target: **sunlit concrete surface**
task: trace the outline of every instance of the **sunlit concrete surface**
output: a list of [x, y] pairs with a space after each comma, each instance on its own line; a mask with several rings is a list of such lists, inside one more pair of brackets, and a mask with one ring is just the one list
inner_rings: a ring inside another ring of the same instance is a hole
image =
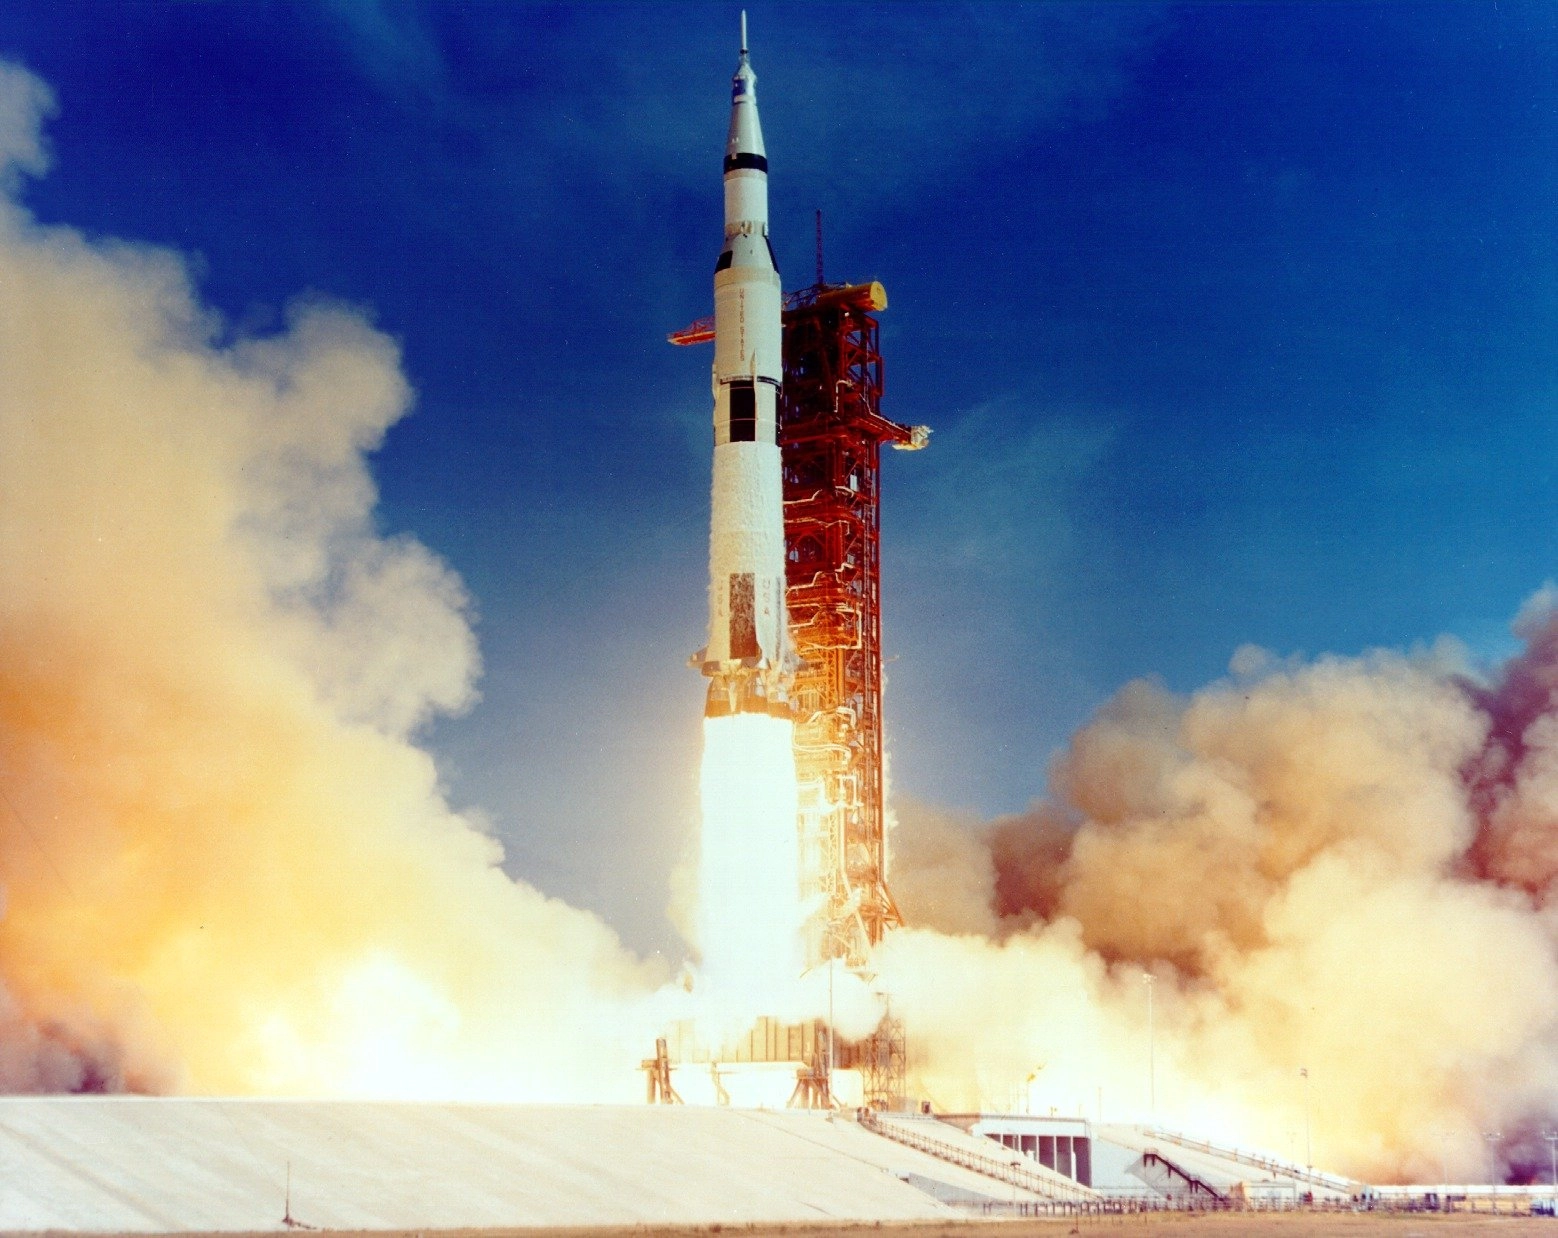
[[730, 1224], [863, 1220], [909, 1221], [952, 1216], [934, 1196], [968, 1202], [1009, 1194], [1002, 1185], [822, 1114], [681, 1107], [585, 1107], [248, 1100], [53, 1097], [0, 1099], [0, 1228], [7, 1232], [51, 1230], [82, 1233], [281, 1230], [288, 1212], [296, 1223], [329, 1229], [415, 1229]]

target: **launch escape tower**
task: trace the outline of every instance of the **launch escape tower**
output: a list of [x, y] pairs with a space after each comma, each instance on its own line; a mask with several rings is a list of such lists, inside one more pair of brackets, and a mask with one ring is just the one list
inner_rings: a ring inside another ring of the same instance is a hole
[[[808, 966], [836, 959], [858, 969], [887, 929], [901, 922], [886, 881], [879, 532], [881, 446], [918, 450], [929, 440], [927, 428], [903, 426], [882, 416], [883, 366], [875, 314], [887, 306], [882, 284], [830, 285], [819, 282], [783, 297], [783, 371], [777, 434], [782, 456], [787, 603], [791, 640], [801, 663], [793, 684], [803, 893], [821, 908], [805, 934]], [[690, 345], [714, 340], [713, 319], [703, 319], [667, 337], [673, 344]]]

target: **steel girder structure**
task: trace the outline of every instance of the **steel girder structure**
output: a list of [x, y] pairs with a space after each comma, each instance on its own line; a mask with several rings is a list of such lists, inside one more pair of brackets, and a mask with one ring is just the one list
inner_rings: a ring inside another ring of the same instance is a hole
[[880, 568], [880, 450], [884, 443], [907, 447], [923, 446], [924, 432], [882, 417], [883, 369], [874, 310], [886, 304], [880, 284], [816, 288], [812, 297], [793, 300], [784, 313], [784, 375], [779, 414], [787, 562], [787, 599], [792, 640], [801, 662], [793, 687], [804, 887], [818, 909], [807, 929], [808, 963], [837, 958], [858, 969], [866, 964], [871, 949], [901, 918], [887, 885], [883, 754]]

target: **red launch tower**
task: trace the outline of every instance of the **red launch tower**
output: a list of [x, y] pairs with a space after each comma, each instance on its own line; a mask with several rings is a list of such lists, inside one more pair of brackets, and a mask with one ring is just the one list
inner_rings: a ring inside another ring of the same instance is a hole
[[883, 752], [880, 566], [880, 453], [883, 443], [906, 449], [923, 446], [928, 432], [889, 421], [880, 412], [884, 376], [875, 314], [887, 306], [882, 284], [817, 286], [799, 293], [783, 317], [784, 380], [779, 413], [787, 562], [787, 602], [792, 639], [801, 662], [791, 693], [797, 707], [795, 748], [799, 786], [803, 875], [823, 911], [809, 927], [807, 949], [812, 963], [837, 958], [860, 967], [885, 931], [902, 922], [887, 884]]
[[[792, 641], [801, 663], [793, 684], [803, 889], [819, 910], [807, 927], [808, 965], [836, 959], [861, 967], [885, 931], [901, 921], [886, 881], [879, 523], [881, 447], [918, 449], [929, 439], [927, 428], [903, 426], [882, 416], [883, 366], [875, 314], [886, 307], [886, 292], [880, 284], [830, 285], [819, 283], [784, 297], [783, 368], [778, 437], [782, 455], [787, 604]], [[704, 319], [668, 337], [683, 346], [713, 340], [713, 320]]]

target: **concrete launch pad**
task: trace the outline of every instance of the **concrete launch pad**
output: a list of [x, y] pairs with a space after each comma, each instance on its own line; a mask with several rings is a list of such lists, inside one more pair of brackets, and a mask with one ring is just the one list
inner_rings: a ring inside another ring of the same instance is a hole
[[946, 1203], [1012, 1198], [1011, 1189], [822, 1113], [680, 1107], [600, 1107], [87, 1097], [0, 1097], [0, 1231], [94, 1233], [253, 1232], [298, 1225], [333, 1230], [436, 1230], [487, 1228], [652, 1227], [943, 1220], [959, 1215]]
[[[1033, 1161], [1020, 1150], [932, 1118], [882, 1117], [865, 1122], [817, 1112], [676, 1106], [586, 1106], [81, 1097], [0, 1097], [0, 1234], [256, 1234], [294, 1228], [370, 1234], [488, 1231], [656, 1231], [739, 1226], [748, 1231], [840, 1231], [853, 1226], [945, 1226], [977, 1217], [1052, 1216], [1062, 1224], [1138, 1225], [1137, 1211], [1165, 1209], [1188, 1226], [1187, 1208], [1240, 1208], [1226, 1233], [1266, 1232], [1269, 1211], [1299, 1203], [1274, 1172], [1133, 1128], [1102, 1128], [1088, 1135], [1095, 1186], [1087, 1187], [1066, 1176], [1082, 1159], [1068, 1156], [1061, 1172]], [[1536, 1188], [1462, 1188], [1456, 1212], [1530, 1213]], [[1356, 1197], [1313, 1192], [1322, 1208], [1419, 1207], [1421, 1188], [1360, 1188]], [[982, 1116], [978, 1122], [1004, 1124], [1021, 1137], [1023, 1118]], [[1136, 1161], [1115, 1175], [1107, 1166], [1138, 1144]], [[1020, 1238], [1026, 1223], [1016, 1219], [1001, 1232]], [[1450, 1219], [1417, 1213], [1412, 1218], [1437, 1225]], [[1333, 1232], [1289, 1227], [1287, 1233]]]

